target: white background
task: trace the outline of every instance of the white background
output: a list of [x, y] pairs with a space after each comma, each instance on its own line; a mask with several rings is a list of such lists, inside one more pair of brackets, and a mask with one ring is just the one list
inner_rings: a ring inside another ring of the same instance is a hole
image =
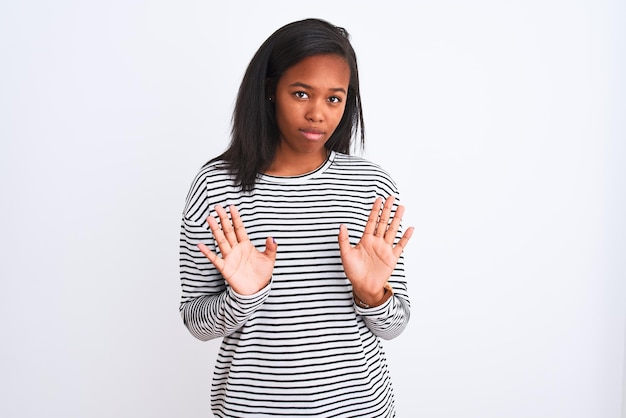
[[190, 337], [178, 315], [179, 288], [177, 251], [180, 215], [187, 189], [199, 166], [226, 147], [235, 95], [246, 65], [262, 41], [281, 25], [304, 17], [321, 17], [350, 30], [359, 58], [368, 141], [365, 156], [383, 165], [398, 181], [407, 210], [405, 226], [414, 225], [417, 231], [406, 252], [413, 309], [411, 322], [403, 335], [385, 344], [394, 378], [399, 417], [554, 418], [626, 418], [624, 399], [626, 312], [626, 203], [625, 140], [625, 2], [596, 0], [384, 2], [342, 1], [292, 2], [131, 1], [4, 1], [0, 6], [0, 232], [1, 240], [0, 417], [210, 417], [209, 390], [218, 341], [202, 343]]

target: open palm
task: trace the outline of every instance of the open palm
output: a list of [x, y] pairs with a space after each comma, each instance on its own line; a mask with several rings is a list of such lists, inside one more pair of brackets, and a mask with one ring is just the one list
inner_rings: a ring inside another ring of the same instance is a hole
[[341, 226], [339, 236], [340, 253], [345, 273], [352, 284], [354, 290], [363, 300], [368, 299], [374, 303], [393, 271], [401, 255], [413, 232], [413, 228], [408, 228], [395, 246], [394, 242], [404, 211], [404, 206], [398, 206], [394, 218], [390, 219], [394, 198], [391, 196], [386, 199], [381, 213], [382, 198], [378, 198], [373, 205], [361, 239], [353, 248], [349, 241], [348, 231], [345, 225]]
[[215, 207], [220, 220], [219, 225], [215, 217], [209, 216], [207, 221], [216, 240], [221, 253], [221, 257], [217, 255], [204, 244], [198, 244], [200, 251], [212, 262], [235, 292], [242, 295], [250, 295], [257, 292], [267, 285], [271, 278], [276, 258], [277, 245], [271, 237], [266, 238], [266, 250], [262, 252], [256, 249], [249, 239], [236, 208], [230, 205], [231, 220], [222, 206]]

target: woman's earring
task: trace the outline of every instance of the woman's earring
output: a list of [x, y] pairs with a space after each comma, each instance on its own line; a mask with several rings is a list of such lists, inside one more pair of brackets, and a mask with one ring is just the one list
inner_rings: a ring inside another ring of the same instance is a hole
[[268, 97], [268, 99], [271, 103], [273, 100], [273, 99], [270, 95], [270, 97]]

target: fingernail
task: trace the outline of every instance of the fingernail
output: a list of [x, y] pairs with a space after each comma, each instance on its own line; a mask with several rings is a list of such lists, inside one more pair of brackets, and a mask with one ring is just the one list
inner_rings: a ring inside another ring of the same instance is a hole
[[276, 241], [274, 237], [272, 237], [273, 244], [274, 242], [276, 245]]

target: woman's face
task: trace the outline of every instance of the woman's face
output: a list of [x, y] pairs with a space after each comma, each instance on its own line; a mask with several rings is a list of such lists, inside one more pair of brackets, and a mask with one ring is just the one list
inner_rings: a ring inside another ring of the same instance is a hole
[[305, 164], [316, 164], [313, 168], [321, 164], [327, 157], [324, 146], [337, 127], [343, 116], [350, 79], [350, 69], [343, 57], [328, 54], [312, 56], [304, 59], [284, 72], [277, 84], [275, 94], [276, 118], [280, 136], [280, 140], [277, 151], [277, 156], [300, 159]]

